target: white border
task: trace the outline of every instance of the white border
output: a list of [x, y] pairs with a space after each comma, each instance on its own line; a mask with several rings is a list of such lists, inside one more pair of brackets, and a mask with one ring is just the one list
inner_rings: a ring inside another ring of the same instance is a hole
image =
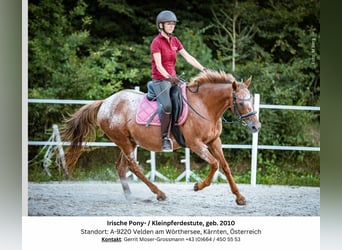
[[24, 0], [22, 3], [22, 216], [28, 216], [28, 107], [27, 103], [28, 97], [28, 2]]
[[[23, 249], [44, 249], [48, 248], [53, 249], [61, 249], [61, 246], [68, 250], [72, 245], [79, 249], [94, 249], [94, 241], [89, 246], [84, 237], [80, 237], [78, 232], [84, 223], [88, 223], [92, 226], [101, 225], [107, 218], [99, 217], [94, 218], [84, 217], [29, 217], [28, 214], [28, 1], [22, 1], [22, 217]], [[298, 217], [289, 217], [285, 218], [281, 217], [245, 217], [238, 220], [248, 220], [248, 223], [260, 223], [260, 226], [268, 233], [267, 237], [256, 244], [248, 243], [240, 245], [238, 249], [249, 249], [253, 248], [272, 249], [296, 249], [302, 247], [306, 249], [319, 249], [320, 245], [320, 217], [310, 217], [306, 218]], [[116, 246], [116, 249], [132, 249], [130, 245], [120, 246]], [[101, 249], [105, 248], [114, 247], [113, 245], [101, 245]], [[158, 245], [152, 245], [151, 249]], [[164, 217], [158, 217], [159, 220]], [[230, 244], [225, 246], [229, 248]], [[161, 249], [159, 245], [157, 249]]]

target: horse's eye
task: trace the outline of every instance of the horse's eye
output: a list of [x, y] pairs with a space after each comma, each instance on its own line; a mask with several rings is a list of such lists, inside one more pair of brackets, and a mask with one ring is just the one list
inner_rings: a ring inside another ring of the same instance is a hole
[[244, 107], [244, 103], [242, 102], [240, 103], [239, 104], [240, 107]]

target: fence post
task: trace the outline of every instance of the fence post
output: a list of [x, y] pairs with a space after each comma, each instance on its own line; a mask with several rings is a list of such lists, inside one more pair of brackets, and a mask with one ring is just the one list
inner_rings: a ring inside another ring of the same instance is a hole
[[156, 169], [156, 164], [155, 153], [154, 151], [150, 151], [150, 159], [145, 162], [148, 163], [151, 165], [151, 171], [146, 174], [145, 176], [151, 180], [151, 181], [155, 181], [155, 178], [158, 177], [165, 181], [170, 181], [167, 177], [163, 175], [158, 171]]
[[61, 158], [62, 165], [64, 172], [68, 179], [70, 178], [68, 170], [66, 163], [65, 154], [62, 145], [62, 143], [58, 127], [56, 124], [53, 124], [53, 133], [55, 136], [57, 144], [57, 146], [60, 158]]
[[[65, 176], [66, 176], [68, 180], [70, 178], [68, 170], [66, 163], [65, 156], [63, 148], [63, 144], [61, 140], [60, 135], [57, 124], [53, 124], [52, 128], [53, 128], [52, 134], [49, 139], [47, 143], [42, 149], [41, 151], [42, 151], [48, 146], [47, 150], [44, 155], [43, 161], [43, 165], [44, 169], [49, 176], [51, 176], [51, 174], [49, 170], [49, 167], [51, 163], [51, 159], [57, 146], [58, 152], [58, 156], [57, 154], [56, 163], [59, 157], [60, 158]], [[60, 166], [57, 162], [59, 169], [60, 171]]]
[[[252, 186], [256, 186], [256, 182], [257, 166], [257, 158], [258, 140], [258, 131], [257, 133], [253, 133], [252, 138], [252, 150], [251, 169], [251, 184]], [[258, 112], [257, 113], [256, 115], [259, 120], [259, 114], [260, 98], [260, 94], [255, 94], [254, 110]]]
[[153, 151], [151, 151], [150, 154], [150, 161], [151, 169], [150, 180], [153, 181], [155, 180], [156, 166], [155, 156], [155, 152]]
[[175, 181], [178, 182], [183, 178], [185, 177], [186, 184], [187, 183], [188, 183], [190, 179], [190, 177], [193, 177], [195, 180], [200, 181], [200, 177], [199, 177], [191, 171], [190, 164], [190, 150], [189, 148], [185, 148], [185, 159], [181, 159], [181, 163], [185, 163], [185, 170], [182, 174], [177, 177]]
[[156, 166], [155, 153], [154, 151], [150, 151], [150, 159], [147, 160], [146, 163], [149, 163], [151, 168], [151, 169], [145, 176], [151, 180], [152, 181], [156, 180], [155, 179], [156, 173]]

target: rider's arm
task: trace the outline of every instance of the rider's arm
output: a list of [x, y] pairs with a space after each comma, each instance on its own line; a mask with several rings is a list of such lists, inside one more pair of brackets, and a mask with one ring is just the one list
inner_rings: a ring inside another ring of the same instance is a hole
[[186, 61], [194, 67], [201, 71], [205, 71], [207, 69], [203, 66], [191, 55], [184, 49], [184, 48], [179, 51], [179, 52]]

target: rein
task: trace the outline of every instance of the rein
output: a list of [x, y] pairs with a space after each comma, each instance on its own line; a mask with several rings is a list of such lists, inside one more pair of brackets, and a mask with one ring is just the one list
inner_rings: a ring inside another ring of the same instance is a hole
[[185, 98], [182, 94], [182, 98], [185, 103], [199, 116], [203, 119], [208, 121], [212, 121], [211, 120], [207, 118], [202, 115], [196, 110], [195, 109]]
[[[237, 104], [236, 100], [238, 99], [244, 101], [250, 101], [252, 97], [251, 93], [250, 96], [251, 97], [244, 99], [246, 98], [240, 98], [235, 95], [235, 91], [233, 91], [233, 99], [234, 113], [237, 117], [238, 115], [238, 120], [232, 121], [227, 121], [222, 115], [222, 122], [226, 124], [241, 124], [246, 126], [247, 124], [246, 119], [254, 115], [256, 115], [257, 111], [253, 111], [246, 114], [241, 115], [239, 111], [238, 112]], [[198, 112], [184, 97], [183, 95], [182, 97], [183, 99], [186, 104], [199, 116], [203, 119], [208, 121], [212, 121], [211, 120], [205, 117]], [[197, 93], [199, 90], [199, 85], [197, 84], [194, 89], [191, 89], [188, 85], [187, 88], [191, 93]], [[187, 83], [183, 80], [181, 80], [182, 85], [183, 83], [185, 84]]]
[[[188, 102], [186, 98], [182, 95], [182, 98], [183, 100], [191, 109], [192, 110], [200, 117], [205, 120], [210, 121], [211, 121], [211, 120], [205, 117], [201, 114]], [[197, 93], [199, 90], [199, 85], [196, 85], [196, 89], [195, 90], [191, 90], [189, 86], [186, 86], [187, 89], [192, 93]], [[182, 78], [180, 82], [182, 84], [186, 84], [186, 83]]]

